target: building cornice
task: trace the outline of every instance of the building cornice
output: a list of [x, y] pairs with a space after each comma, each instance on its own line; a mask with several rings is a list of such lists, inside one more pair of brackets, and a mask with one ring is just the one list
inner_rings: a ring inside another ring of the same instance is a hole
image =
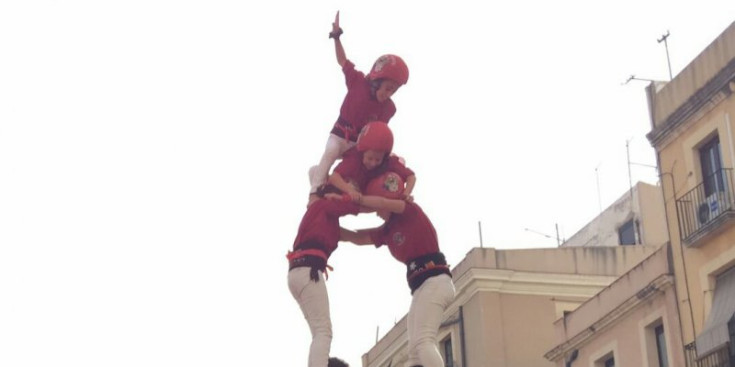
[[565, 356], [572, 351], [587, 343], [590, 339], [594, 338], [597, 333], [605, 330], [615, 324], [617, 320], [622, 318], [657, 295], [660, 292], [672, 286], [674, 282], [673, 276], [666, 274], [662, 274], [632, 296], [586, 328], [563, 343], [557, 346], [543, 356], [550, 361], [557, 361]]
[[648, 139], [658, 151], [660, 146], [664, 146], [674, 139], [676, 132], [684, 129], [693, 122], [701, 118], [723, 100], [727, 98], [732, 92], [731, 84], [735, 79], [735, 59], [733, 59], [709, 81], [705, 85], [690, 96], [682, 105], [677, 108], [660, 124], [647, 134]]
[[472, 297], [481, 292], [492, 292], [504, 294], [543, 296], [558, 298], [585, 300], [595, 295], [614, 281], [618, 277], [612, 276], [526, 272], [503, 269], [471, 268], [455, 280], [456, 298], [445, 314], [453, 314], [457, 312], [460, 305], [466, 304]]

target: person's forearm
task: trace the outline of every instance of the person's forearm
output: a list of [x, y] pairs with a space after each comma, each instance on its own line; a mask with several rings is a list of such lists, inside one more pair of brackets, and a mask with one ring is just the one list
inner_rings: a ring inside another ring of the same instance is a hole
[[357, 232], [353, 231], [340, 227], [340, 241], [347, 241], [357, 245], [368, 245], [372, 244], [370, 236], [367, 232]]
[[344, 193], [350, 193], [355, 191], [353, 187], [346, 181], [342, 177], [339, 173], [333, 173], [328, 177], [328, 182]]
[[378, 196], [362, 195], [358, 201], [360, 205], [376, 210], [385, 210], [396, 213], [402, 213], [405, 208], [405, 201], [401, 200], [393, 199], [389, 199]]
[[345, 52], [341, 42], [337, 37], [334, 41], [335, 47], [335, 52], [337, 61], [340, 67], [343, 67], [347, 60]]
[[416, 176], [414, 175], [410, 175], [412, 176], [407, 177], [405, 184], [405, 195], [410, 195], [412, 192], [416, 182]]
[[343, 241], [353, 242], [356, 240], [357, 234], [356, 232], [340, 227], [340, 240]]

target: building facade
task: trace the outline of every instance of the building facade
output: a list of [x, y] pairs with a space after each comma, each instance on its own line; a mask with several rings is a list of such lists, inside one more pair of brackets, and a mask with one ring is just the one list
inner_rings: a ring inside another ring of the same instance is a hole
[[666, 219], [664, 213], [663, 196], [660, 186], [638, 183], [561, 246], [568, 247], [608, 248], [618, 246], [643, 245], [656, 247], [657, 251], [634, 267], [577, 308], [565, 313], [554, 322], [556, 345], [544, 355], [557, 367], [592, 367], [637, 366], [656, 367], [683, 366], [684, 360], [674, 281]]
[[[619, 246], [594, 248], [576, 247], [547, 249], [499, 250], [488, 248], [475, 248], [452, 270], [457, 296], [447, 311], [439, 335], [439, 346], [447, 366], [461, 367], [553, 367], [554, 363], [544, 358], [544, 354], [556, 344], [554, 322], [595, 295], [656, 251], [654, 246]], [[363, 356], [363, 367], [388, 367], [403, 366], [407, 359], [406, 321], [405, 316]]]
[[662, 195], [660, 186], [639, 182], [595, 218], [562, 244], [561, 247], [593, 247], [643, 244], [653, 246], [659, 246], [665, 244], [668, 240]]
[[652, 83], [647, 89], [651, 126], [648, 137], [656, 152], [661, 178], [666, 215], [670, 236], [677, 299], [687, 366], [735, 366], [735, 322], [733, 315], [735, 308], [735, 184], [733, 180], [733, 167], [735, 163], [735, 95], [735, 23], [733, 23], [669, 83]]
[[674, 275], [670, 260], [670, 246], [660, 246], [657, 251], [572, 312], [567, 313], [553, 324], [559, 343], [544, 356], [558, 367], [597, 367], [630, 366], [653, 367], [684, 366], [684, 354], [681, 345], [681, 331], [677, 309], [677, 298], [674, 289]]

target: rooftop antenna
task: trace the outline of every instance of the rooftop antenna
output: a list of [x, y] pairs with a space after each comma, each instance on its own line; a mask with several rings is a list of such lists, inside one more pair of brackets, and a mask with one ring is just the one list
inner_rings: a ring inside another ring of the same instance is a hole
[[[538, 234], [547, 238], [553, 239], [555, 238], [547, 234], [537, 231], [528, 228], [524, 228], [524, 230], [530, 232]], [[561, 240], [559, 236], [559, 233], [558, 224], [556, 224], [556, 237], [557, 245], [560, 246], [561, 246]]]
[[634, 138], [630, 138], [626, 140], [626, 145], [625, 143], [626, 149], [627, 162], [628, 170], [629, 182], [629, 186], [631, 201], [633, 197], [633, 191], [632, 178], [631, 169], [630, 152], [630, 148], [629, 150], [630, 141]]
[[662, 35], [662, 37], [656, 40], [659, 43], [663, 42], [665, 46], [667, 59], [669, 73], [670, 79], [671, 81], [673, 78], [669, 54], [667, 39], [670, 35], [670, 32], [667, 30], [666, 34]]
[[479, 238], [480, 240], [480, 248], [483, 248], [482, 229], [481, 226], [481, 221], [478, 221]]
[[602, 210], [601, 197], [600, 187], [599, 172], [598, 173], [599, 168], [602, 163], [601, 161], [595, 168], [595, 172], [597, 188], [598, 200], [599, 211], [601, 214]]
[[630, 75], [630, 76], [625, 82], [621, 83], [621, 85], [625, 85], [634, 80], [640, 81], [655, 82], [655, 80], [644, 78], [639, 78], [634, 75]]
[[633, 139], [634, 138], [629, 138], [631, 139], [626, 140], [626, 145], [627, 159], [628, 165], [629, 183], [632, 191], [632, 183], [631, 166], [634, 165], [651, 168], [658, 170], [658, 167], [655, 165], [641, 163], [633, 162], [630, 159], [630, 155], [629, 144]]

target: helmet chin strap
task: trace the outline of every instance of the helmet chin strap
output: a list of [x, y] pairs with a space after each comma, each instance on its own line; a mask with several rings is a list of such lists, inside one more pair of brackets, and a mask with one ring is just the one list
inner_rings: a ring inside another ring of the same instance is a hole
[[382, 82], [382, 79], [375, 79], [377, 80], [372, 80], [370, 81], [371, 85], [371, 96], [376, 99], [377, 99], [377, 90], [379, 89]]

